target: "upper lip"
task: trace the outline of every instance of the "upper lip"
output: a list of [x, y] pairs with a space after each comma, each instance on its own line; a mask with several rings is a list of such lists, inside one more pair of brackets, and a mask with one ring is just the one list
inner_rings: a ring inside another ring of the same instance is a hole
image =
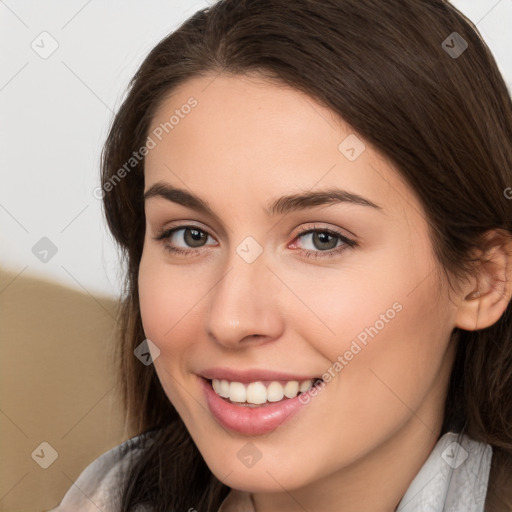
[[203, 370], [198, 374], [202, 377], [209, 380], [215, 379], [226, 380], [233, 382], [247, 383], [259, 381], [299, 381], [299, 382], [321, 378], [313, 376], [295, 373], [294, 374], [281, 372], [277, 372], [266, 369], [250, 369], [242, 370], [225, 367], [215, 367]]

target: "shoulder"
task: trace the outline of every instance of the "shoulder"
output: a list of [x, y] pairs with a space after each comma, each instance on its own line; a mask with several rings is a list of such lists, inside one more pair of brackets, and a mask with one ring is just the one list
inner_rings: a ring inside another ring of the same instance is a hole
[[78, 510], [82, 512], [96, 512], [100, 510], [104, 512], [119, 512], [119, 498], [118, 494], [121, 489], [121, 484], [126, 477], [131, 463], [147, 449], [153, 443], [152, 432], [136, 436], [111, 449], [97, 458], [86, 467], [71, 486], [58, 506], [48, 512], [74, 512]]

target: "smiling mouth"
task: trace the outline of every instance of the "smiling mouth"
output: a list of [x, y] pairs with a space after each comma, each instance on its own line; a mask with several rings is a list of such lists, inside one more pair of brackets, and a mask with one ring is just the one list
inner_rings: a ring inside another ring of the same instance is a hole
[[324, 382], [321, 378], [315, 378], [302, 381], [257, 381], [248, 383], [244, 383], [222, 379], [205, 379], [210, 385], [215, 393], [225, 401], [232, 404], [240, 406], [253, 408], [258, 407], [264, 407], [274, 403], [286, 401], [310, 390], [312, 387]]

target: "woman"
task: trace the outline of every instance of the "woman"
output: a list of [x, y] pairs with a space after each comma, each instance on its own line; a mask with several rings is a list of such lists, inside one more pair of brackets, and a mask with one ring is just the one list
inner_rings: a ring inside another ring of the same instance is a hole
[[197, 13], [153, 49], [139, 69], [112, 126], [103, 154], [102, 183], [107, 224], [126, 257], [127, 273], [119, 356], [128, 417], [135, 437], [96, 460], [84, 472], [56, 510], [257, 511], [512, 511], [512, 313], [512, 103], [493, 57], [474, 26], [446, 1], [354, 0], [223, 0]]

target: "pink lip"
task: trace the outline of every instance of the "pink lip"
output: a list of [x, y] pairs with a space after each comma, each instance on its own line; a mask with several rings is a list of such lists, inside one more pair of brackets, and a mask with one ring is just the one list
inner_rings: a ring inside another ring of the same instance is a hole
[[274, 372], [269, 370], [261, 369], [236, 370], [227, 367], [215, 367], [204, 370], [198, 374], [208, 380], [217, 379], [221, 380], [224, 379], [233, 382], [247, 383], [259, 381], [261, 382], [284, 381], [299, 381], [299, 383], [308, 380], [314, 380], [321, 377], [300, 375], [298, 374], [288, 374], [281, 372]]
[[264, 434], [272, 431], [282, 424], [303, 408], [304, 404], [299, 400], [300, 394], [291, 399], [285, 399], [281, 401], [253, 408], [245, 406], [237, 405], [227, 401], [215, 393], [209, 381], [204, 378], [200, 378], [205, 394], [207, 403], [212, 414], [221, 425], [230, 430], [249, 436]]

